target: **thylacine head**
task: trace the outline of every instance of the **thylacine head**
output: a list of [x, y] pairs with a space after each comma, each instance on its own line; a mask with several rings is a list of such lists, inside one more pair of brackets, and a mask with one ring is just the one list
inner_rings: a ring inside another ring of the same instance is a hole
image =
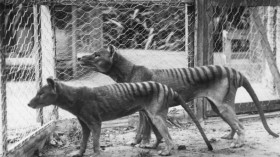
[[94, 69], [99, 72], [107, 74], [111, 69], [114, 63], [114, 59], [118, 58], [117, 57], [116, 48], [112, 45], [108, 45], [108, 47], [107, 49], [103, 48], [98, 51], [97, 51], [90, 55], [86, 55], [80, 58], [79, 59], [80, 64], [83, 66], [90, 67]]
[[45, 85], [41, 88], [39, 90], [34, 98], [29, 102], [28, 106], [34, 108], [41, 108], [55, 103], [57, 99], [57, 84], [52, 78], [48, 78], [47, 81], [47, 85]]

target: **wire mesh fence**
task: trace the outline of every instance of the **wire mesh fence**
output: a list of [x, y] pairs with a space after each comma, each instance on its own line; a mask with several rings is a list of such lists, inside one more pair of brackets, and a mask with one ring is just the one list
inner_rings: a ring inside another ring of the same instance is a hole
[[73, 60], [73, 54], [81, 55], [96, 52], [110, 43], [120, 49], [130, 49], [132, 54], [134, 50], [161, 50], [179, 52], [186, 56], [183, 52], [185, 48], [185, 7], [184, 3], [171, 3], [162, 4], [142, 2], [134, 3], [125, 2], [121, 3], [103, 3], [78, 5], [73, 3], [66, 5], [55, 6], [53, 15], [56, 34], [57, 70], [58, 77], [66, 80], [69, 79], [80, 71], [75, 68], [77, 66]]
[[[1, 63], [5, 64], [1, 69], [2, 82], [1, 85], [2, 95], [1, 100], [2, 104], [6, 104], [7, 135], [6, 135], [8, 147], [3, 150], [11, 148], [19, 141], [25, 137], [31, 132], [35, 130], [43, 124], [51, 120], [50, 115], [52, 112], [50, 108], [35, 110], [28, 107], [27, 105], [31, 98], [34, 97], [39, 87], [41, 87], [43, 82], [42, 77], [53, 76], [52, 72], [53, 70], [51, 64], [54, 63], [54, 55], [51, 59], [49, 54], [43, 53], [43, 51], [54, 51], [49, 49], [49, 45], [54, 42], [50, 33], [52, 30], [50, 21], [47, 21], [47, 15], [44, 7], [38, 6], [34, 4], [29, 4], [19, 3], [16, 1], [10, 1], [12, 2], [0, 3], [2, 12], [0, 16], [3, 23], [1, 23], [1, 48], [5, 63], [1, 62]], [[51, 38], [45, 37], [47, 36], [51, 36]]]
[[[194, 3], [187, 3], [179, 1], [122, 1], [118, 2], [106, 1], [46, 1], [22, 2], [14, 0], [5, 2], [0, 1], [1, 32], [2, 31], [1, 41], [2, 52], [5, 52], [5, 66], [1, 69], [4, 82], [0, 89], [7, 89], [1, 92], [2, 96], [1, 103], [6, 97], [8, 140], [10, 146], [26, 136], [33, 130], [53, 118], [53, 112], [57, 111], [51, 107], [36, 111], [27, 107], [27, 103], [35, 94], [38, 88], [44, 84], [47, 77], [53, 76], [72, 85], [79, 85], [96, 86], [113, 83], [112, 79], [94, 71], [90, 68], [79, 65], [77, 59], [84, 55], [91, 54], [110, 44], [116, 46], [122, 54], [134, 63], [154, 69], [175, 68], [194, 66], [196, 54], [203, 52], [197, 52], [196, 47], [197, 22], [197, 11]], [[252, 9], [257, 9], [267, 32], [268, 39], [277, 61], [279, 36], [279, 7], [262, 6], [254, 7], [242, 4], [238, 5], [224, 3], [220, 4], [215, 0], [210, 0], [207, 5], [206, 12], [209, 19], [208, 28], [210, 35], [208, 39], [210, 50], [212, 55], [207, 59], [215, 64], [223, 65], [235, 68], [248, 77], [260, 99], [265, 102], [264, 106], [268, 106], [271, 101], [278, 99], [273, 78], [263, 53], [267, 51], [260, 43], [263, 36], [258, 32], [252, 16]], [[242, 89], [237, 92], [236, 102], [252, 102], [248, 94]], [[59, 110], [59, 118], [64, 119], [72, 116]], [[38, 118], [40, 111], [43, 118]]]
[[[214, 1], [210, 1], [207, 10], [207, 14], [210, 18], [209, 25], [212, 25], [213, 29], [210, 36], [209, 43], [213, 50], [213, 64], [220, 64], [235, 68], [246, 76], [252, 84], [260, 100], [276, 100], [278, 97], [272, 75], [268, 63], [264, 54], [269, 50], [260, 43], [264, 37], [258, 30], [260, 26], [256, 25], [253, 15], [253, 10], [257, 10], [257, 16], [261, 18], [263, 27], [267, 30], [267, 34], [265, 34], [268, 38], [272, 50], [274, 54], [274, 59], [278, 58], [277, 54], [279, 55], [278, 48], [276, 43], [279, 42], [279, 26], [276, 24], [279, 19], [279, 6], [261, 6], [266, 4], [259, 3], [258, 6], [251, 7], [251, 4], [238, 4], [240, 5], [223, 3], [223, 5]], [[241, 89], [237, 94], [236, 102], [250, 102], [251, 100], [250, 96], [246, 94], [245, 90]], [[263, 106], [266, 106], [271, 102], [269, 101]]]

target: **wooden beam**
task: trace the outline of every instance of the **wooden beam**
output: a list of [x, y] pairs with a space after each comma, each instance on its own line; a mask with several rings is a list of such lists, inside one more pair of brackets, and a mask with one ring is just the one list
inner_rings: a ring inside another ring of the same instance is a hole
[[[210, 6], [207, 0], [196, 0], [196, 8], [197, 14], [196, 23], [195, 42], [196, 46], [195, 47], [195, 52], [194, 65], [197, 66], [209, 65], [213, 64], [213, 44], [210, 43], [214, 41], [211, 39], [213, 32], [213, 25], [211, 17], [212, 17], [213, 13], [212, 6]], [[200, 120], [204, 118], [206, 118], [206, 108], [208, 101], [205, 99], [200, 98], [196, 100], [195, 104], [196, 108], [196, 114], [198, 119]]]
[[[194, 3], [194, 0], [171, 0], [173, 1], [167, 0], [90, 0], [70, 0], [43, 0], [45, 1], [39, 0], [23, 0], [21, 1], [17, 1], [18, 5], [20, 3], [24, 3], [28, 4], [32, 3], [37, 4], [57, 3], [58, 4], [66, 4], [70, 5], [77, 4], [87, 3], [85, 4], [96, 3], [107, 3], [105, 4], [112, 3], [126, 3], [124, 2], [133, 3], [141, 3], [145, 2], [162, 3]], [[15, 4], [15, 1], [13, 0], [6, 0], [6, 3], [9, 4]], [[0, 3], [4, 3], [4, 0], [0, 0]]]
[[39, 150], [39, 151], [42, 150], [42, 149], [45, 144], [45, 143], [55, 129], [55, 124], [57, 124], [53, 121], [50, 121], [35, 131], [31, 133], [27, 136], [18, 142], [16, 145], [9, 149], [8, 154], [9, 157], [27, 157], [34, 156], [34, 153]]
[[261, 36], [261, 44], [265, 51], [263, 51], [268, 64], [272, 75], [278, 92], [278, 95], [280, 95], [280, 74], [277, 66], [276, 63], [269, 41], [268, 42], [267, 32], [263, 24], [262, 23], [261, 19], [258, 13], [258, 8], [251, 8], [252, 15], [253, 19], [254, 24], [255, 22], [256, 29], [257, 29]]
[[[195, 42], [194, 61], [194, 66], [200, 66], [204, 65], [204, 57], [203, 57], [205, 50], [205, 42], [207, 42], [207, 40], [205, 40], [205, 35], [206, 21], [205, 23], [206, 15], [206, 6], [205, 0], [196, 0], [196, 5], [195, 3], [196, 9], [195, 7], [196, 15], [195, 13], [196, 17], [195, 23], [196, 21], [195, 28]], [[196, 116], [199, 121], [202, 121], [204, 118], [204, 110], [205, 102], [203, 98], [198, 98], [200, 99], [195, 99], [194, 102]]]
[[7, 111], [6, 92], [6, 76], [4, 72], [6, 64], [5, 63], [5, 59], [6, 59], [5, 55], [6, 53], [5, 48], [3, 42], [3, 38], [5, 35], [5, 30], [4, 21], [5, 17], [4, 10], [5, 8], [1, 4], [0, 9], [0, 155], [2, 156], [6, 156], [7, 150]]
[[73, 77], [76, 78], [77, 70], [77, 46], [76, 42], [77, 42], [76, 36], [77, 24], [77, 8], [74, 4], [72, 7], [72, 63]]
[[[40, 0], [28, 0], [16, 1], [16, 4], [14, 0], [6, 0], [6, 4], [10, 4], [17, 5], [21, 3], [22, 4], [28, 4], [32, 3], [37, 4], [48, 4], [53, 3], [66, 5], [81, 4], [97, 4], [102, 3], [106, 4], [127, 3], [151, 3], [149, 2], [162, 4], [165, 3], [169, 4], [172, 3], [195, 3], [195, 1], [193, 0], [171, 0], [173, 1], [167, 0], [90, 0], [92, 1], [86, 0], [46, 0], [42, 1]], [[207, 1], [213, 5], [220, 6], [238, 7], [241, 6], [253, 7], [264, 6], [278, 6], [280, 5], [280, 1], [278, 0], [209, 0]], [[4, 0], [0, 0], [0, 3], [4, 3]]]
[[[41, 13], [40, 12], [41, 25], [40, 29], [41, 33], [41, 47], [42, 63], [41, 67], [42, 67], [41, 71], [42, 71], [42, 78], [43, 85], [46, 84], [46, 79], [51, 76], [51, 77], [55, 78], [55, 52], [54, 43], [55, 38], [54, 37], [54, 33], [51, 21], [51, 15], [50, 11], [49, 6], [45, 5], [40, 5], [40, 9]], [[44, 119], [51, 119], [51, 117], [44, 117]], [[53, 106], [53, 110], [56, 110], [56, 108], [57, 107]], [[52, 115], [48, 115], [46, 116], [50, 116]]]
[[[38, 16], [38, 7], [37, 5], [33, 5], [33, 18], [34, 32], [33, 37], [34, 35], [34, 43], [33, 52], [35, 55], [35, 75], [36, 85], [36, 89], [38, 89], [42, 87], [42, 58], [41, 51], [39, 43], [39, 33], [38, 27], [39, 29]], [[41, 108], [36, 110], [37, 118], [37, 122], [41, 123], [42, 126], [43, 124], [43, 109]]]
[[195, 5], [191, 5], [189, 6], [186, 4], [185, 3], [187, 10], [187, 15], [190, 16], [186, 19], [188, 19], [187, 25], [185, 25], [185, 29], [187, 29], [186, 33], [189, 33], [184, 35], [188, 38], [186, 41], [187, 42], [186, 45], [188, 56], [188, 67], [194, 67], [194, 60], [195, 44], [196, 46], [195, 39], [195, 23], [196, 25], [195, 18]]
[[[258, 111], [254, 102], [246, 102], [242, 103], [236, 103], [234, 104], [236, 107], [236, 111], [235, 109], [236, 114], [243, 114], [247, 113], [258, 112]], [[280, 100], [269, 100], [267, 101], [261, 101], [260, 103], [264, 112], [280, 111]], [[211, 110], [207, 112], [207, 116], [219, 116], [216, 113]]]
[[209, 0], [212, 5], [219, 6], [237, 7], [243, 6], [250, 7], [267, 6], [278, 6], [280, 5], [280, 1], [278, 0]]
[[188, 10], [188, 6], [189, 5], [185, 4], [185, 52], [187, 56], [188, 59], [189, 55], [189, 51], [188, 47], [189, 43], [188, 37], [189, 33], [189, 26], [188, 28], [189, 24]]

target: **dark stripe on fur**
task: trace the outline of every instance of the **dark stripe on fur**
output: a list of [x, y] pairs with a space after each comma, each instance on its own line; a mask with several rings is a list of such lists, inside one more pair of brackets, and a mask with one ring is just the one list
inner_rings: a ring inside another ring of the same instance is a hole
[[150, 82], [148, 82], [149, 87], [150, 85], [151, 93], [155, 92], [154, 91], [153, 84]]
[[199, 83], [203, 82], [203, 75], [202, 77], [199, 71], [198, 67], [196, 67], [195, 69], [194, 67], [195, 73], [196, 73], [198, 78], [197, 82]]
[[187, 69], [183, 68], [185, 69], [182, 69], [183, 72], [186, 77], [188, 85], [189, 84], [191, 84], [189, 77], [187, 73]]
[[149, 94], [148, 88], [145, 83], [142, 83], [143, 89], [145, 92], [145, 93]]
[[194, 84], [196, 82], [196, 78], [193, 76], [195, 75], [193, 69], [194, 68], [190, 68], [188, 69], [191, 75], [190, 77], [191, 77], [193, 81], [194, 79]]
[[182, 70], [183, 69], [178, 69], [179, 73], [180, 73], [181, 77], [180, 77], [184, 85], [186, 85], [187, 84], [183, 73]]
[[216, 79], [215, 70], [214, 72], [214, 67], [213, 66], [209, 66], [208, 69], [209, 69], [211, 73], [213, 78], [211, 79], [215, 80]]
[[201, 68], [206, 78], [206, 81], [209, 81], [210, 79], [208, 75], [208, 73], [206, 69], [204, 68], [208, 68], [204, 66], [202, 67]]
[[219, 66], [215, 66], [217, 70], [217, 78], [221, 78], [223, 72], [221, 67]]
[[128, 84], [129, 86], [129, 88], [132, 93], [132, 95], [136, 96], [134, 95], [136, 95], [136, 91], [133, 86], [132, 84]]

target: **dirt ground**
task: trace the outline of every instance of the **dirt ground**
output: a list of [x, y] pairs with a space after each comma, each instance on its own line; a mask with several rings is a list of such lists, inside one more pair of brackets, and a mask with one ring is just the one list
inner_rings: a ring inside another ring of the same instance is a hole
[[[218, 118], [210, 118], [202, 124], [206, 134], [212, 143], [215, 151], [208, 151], [206, 145], [195, 126], [192, 124], [187, 124], [180, 128], [169, 128], [170, 133], [176, 146], [181, 145], [186, 146], [184, 150], [173, 149], [172, 153], [172, 157], [204, 157], [208, 156], [215, 157], [219, 157], [228, 156], [232, 157], [247, 156], [252, 156], [280, 157], [280, 138], [275, 138], [269, 135], [264, 129], [262, 124], [258, 118], [243, 120], [242, 124], [244, 125], [246, 132], [245, 140], [246, 144], [241, 148], [230, 148], [231, 141], [219, 138], [230, 131], [228, 126]], [[156, 152], [164, 146], [164, 143], [160, 144], [160, 148], [156, 150], [142, 149], [137, 146], [133, 147], [129, 145], [130, 141], [133, 140], [135, 133], [135, 128], [130, 127], [128, 128], [112, 128], [102, 129], [102, 135], [101, 133], [100, 143], [103, 149], [102, 152], [102, 156], [115, 157], [143, 157], [158, 156]], [[41, 154], [42, 157], [52, 157], [71, 156], [71, 153], [77, 149], [79, 145], [80, 132], [79, 127], [70, 129], [70, 133], [59, 133], [60, 139], [62, 139], [61, 146], [57, 146], [49, 145], [44, 148]], [[267, 119], [268, 123], [272, 130], [278, 134], [280, 134], [280, 116]], [[92, 141], [89, 141], [88, 148], [84, 156], [86, 157], [90, 157], [92, 153]], [[156, 138], [152, 135], [152, 141]]]

